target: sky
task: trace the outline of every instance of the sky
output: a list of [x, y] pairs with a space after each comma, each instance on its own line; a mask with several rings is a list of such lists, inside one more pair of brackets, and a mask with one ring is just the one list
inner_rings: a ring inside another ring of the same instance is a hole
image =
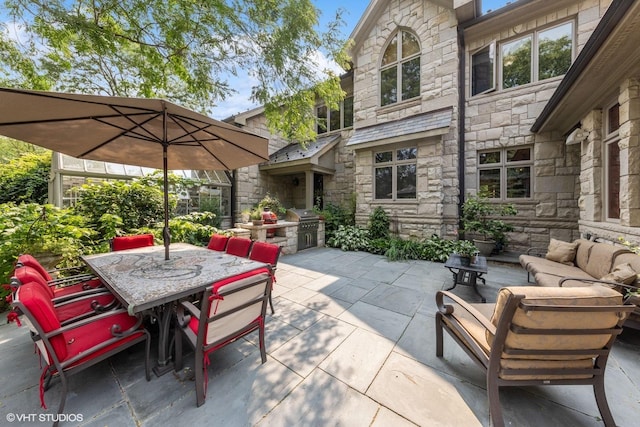
[[[369, 3], [369, 0], [312, 0], [317, 8], [321, 10], [320, 23], [321, 28], [334, 18], [336, 11], [340, 8], [344, 9], [342, 15], [345, 25], [342, 30], [342, 35], [345, 39], [349, 37]], [[237, 78], [230, 79], [230, 83], [238, 93], [232, 95], [225, 100], [218, 103], [211, 111], [212, 118], [223, 119], [259, 106], [248, 99], [251, 92], [251, 79], [245, 75]], [[483, 14], [488, 10], [495, 10], [509, 3], [507, 0], [483, 0], [482, 5]]]

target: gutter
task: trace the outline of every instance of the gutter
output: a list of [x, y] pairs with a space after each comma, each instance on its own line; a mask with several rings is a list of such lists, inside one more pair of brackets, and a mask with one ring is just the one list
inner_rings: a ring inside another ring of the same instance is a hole
[[633, 4], [635, 0], [614, 0], [603, 16], [582, 50], [567, 72], [557, 88], [530, 129], [534, 133], [540, 131], [545, 123], [550, 117], [571, 88], [576, 82], [596, 54], [624, 16]]
[[459, 65], [458, 70], [458, 158], [458, 185], [459, 189], [458, 206], [458, 228], [462, 230], [462, 207], [464, 203], [466, 191], [465, 180], [465, 115], [466, 95], [465, 78], [466, 60], [465, 49], [464, 28], [458, 25], [457, 29], [458, 37], [458, 61]]

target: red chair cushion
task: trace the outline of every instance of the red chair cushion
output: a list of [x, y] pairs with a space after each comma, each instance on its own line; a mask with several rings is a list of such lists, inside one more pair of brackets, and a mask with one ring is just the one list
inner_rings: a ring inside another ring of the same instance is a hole
[[35, 269], [31, 267], [27, 266], [15, 268], [14, 275], [23, 285], [29, 282], [33, 282], [38, 284], [47, 294], [50, 300], [55, 297], [54, 292], [49, 285], [44, 277]]
[[[44, 333], [50, 332], [60, 328], [60, 322], [57, 317], [51, 300], [39, 284], [34, 282], [27, 282], [18, 288], [17, 295], [17, 299], [24, 305], [34, 318]], [[51, 338], [50, 341], [58, 359], [63, 361], [67, 356], [67, 350], [64, 336], [61, 334]]]
[[17, 262], [23, 265], [23, 266], [27, 266], [36, 269], [41, 276], [47, 281], [54, 280], [49, 273], [36, 258], [29, 254], [23, 254], [18, 257]]
[[252, 246], [251, 251], [249, 259], [271, 264], [273, 267], [277, 263], [280, 247], [276, 245], [269, 243], [256, 241]]
[[215, 234], [211, 236], [208, 246], [208, 249], [218, 251], [224, 251], [227, 245], [227, 243], [229, 239], [227, 236], [216, 234]]
[[252, 242], [250, 239], [235, 237], [231, 237], [227, 244], [226, 253], [237, 256], [242, 257], [248, 257]]
[[145, 234], [141, 235], [123, 236], [113, 237], [111, 244], [112, 251], [117, 251], [137, 248], [150, 246], [154, 246], [154, 238], [152, 234]]

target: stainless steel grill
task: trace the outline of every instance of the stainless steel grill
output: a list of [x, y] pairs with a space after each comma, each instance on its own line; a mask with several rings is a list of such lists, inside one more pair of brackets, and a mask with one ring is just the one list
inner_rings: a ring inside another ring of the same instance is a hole
[[317, 234], [319, 225], [319, 218], [312, 210], [296, 209], [287, 209], [286, 220], [294, 222], [298, 222], [298, 241], [297, 250], [301, 250], [318, 246]]

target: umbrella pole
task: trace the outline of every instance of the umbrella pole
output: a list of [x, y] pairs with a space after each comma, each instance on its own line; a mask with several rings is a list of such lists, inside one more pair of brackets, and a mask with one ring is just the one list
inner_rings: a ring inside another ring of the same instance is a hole
[[168, 140], [167, 131], [167, 112], [166, 107], [163, 102], [164, 111], [163, 122], [163, 169], [164, 191], [164, 217], [163, 240], [165, 248], [165, 260], [169, 260], [169, 249], [171, 238], [169, 227], [169, 209], [168, 166], [168, 145], [167, 138]]

